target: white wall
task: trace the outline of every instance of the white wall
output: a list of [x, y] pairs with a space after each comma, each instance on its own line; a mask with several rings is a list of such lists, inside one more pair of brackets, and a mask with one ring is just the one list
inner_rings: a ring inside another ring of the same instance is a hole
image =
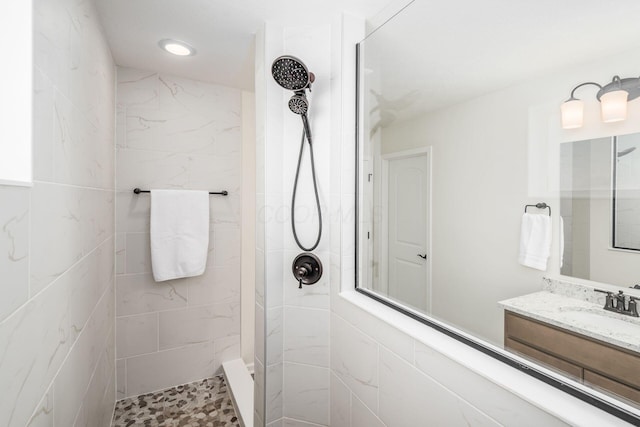
[[32, 179], [32, 120], [33, 62], [33, 1], [12, 3], [8, 5], [7, 11], [0, 16], [0, 26], [2, 33], [0, 40], [0, 49], [7, 58], [11, 58], [11, 66], [5, 66], [0, 69], [0, 80], [12, 83], [5, 85], [4, 95], [0, 101], [0, 115], [3, 119], [0, 125], [0, 182], [7, 183], [30, 183]]
[[35, 0], [34, 5], [34, 37], [33, 188], [0, 186], [0, 279], [3, 295], [0, 304], [0, 383], [3, 389], [0, 404], [0, 426], [42, 425], [73, 426], [109, 426], [115, 400], [114, 255], [114, 66], [92, 3], [88, 2]]
[[[118, 398], [141, 394], [210, 377], [219, 372], [222, 362], [240, 357], [241, 229], [242, 177], [241, 90], [234, 89], [148, 71], [118, 68], [117, 98], [116, 231], [116, 291]], [[151, 273], [149, 234], [150, 194], [135, 195], [132, 190], [137, 187], [144, 189], [179, 188], [229, 192], [228, 196], [210, 195], [210, 240], [206, 271], [202, 276], [155, 283]]]

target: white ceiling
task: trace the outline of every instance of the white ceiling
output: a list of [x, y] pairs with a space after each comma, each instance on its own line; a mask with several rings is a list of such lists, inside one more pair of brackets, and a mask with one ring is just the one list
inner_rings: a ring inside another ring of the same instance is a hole
[[[292, 26], [333, 22], [342, 11], [365, 17], [371, 17], [385, 7], [392, 0], [94, 0], [100, 15], [115, 62], [122, 66], [159, 71], [247, 90], [253, 89], [253, 75], [254, 35], [264, 22], [284, 23]], [[185, 41], [197, 49], [197, 55], [190, 57], [175, 57], [157, 48], [158, 40], [169, 38]]]
[[[422, 104], [416, 109], [424, 111], [480, 94], [506, 87], [540, 73], [583, 61], [596, 55], [605, 56], [640, 46], [640, 0], [417, 0], [370, 38], [385, 57], [378, 68], [384, 75], [384, 93], [414, 96]], [[95, 0], [117, 65], [164, 72], [200, 80], [249, 90], [253, 88], [254, 35], [265, 21], [293, 26], [334, 22], [342, 11], [369, 18], [391, 4], [399, 5], [409, 0]], [[157, 43], [166, 37], [184, 40], [196, 48], [198, 53], [191, 57], [175, 57], [159, 49]]]

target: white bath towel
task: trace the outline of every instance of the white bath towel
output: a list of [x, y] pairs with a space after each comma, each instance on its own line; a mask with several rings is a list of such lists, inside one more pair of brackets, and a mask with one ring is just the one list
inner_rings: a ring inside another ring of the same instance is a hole
[[518, 262], [525, 266], [544, 271], [547, 269], [547, 263], [550, 253], [552, 233], [551, 216], [540, 214], [534, 214], [524, 213], [522, 220], [519, 257]]
[[197, 276], [204, 273], [207, 259], [209, 236], [209, 193], [204, 191], [170, 190], [151, 190], [151, 209], [150, 224], [152, 268], [155, 281], [159, 282], [179, 278]]

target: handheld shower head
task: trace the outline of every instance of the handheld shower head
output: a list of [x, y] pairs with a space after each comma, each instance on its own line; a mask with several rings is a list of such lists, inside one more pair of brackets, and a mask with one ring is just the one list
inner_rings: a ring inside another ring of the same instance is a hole
[[303, 123], [304, 129], [308, 142], [311, 144], [312, 137], [308, 120], [307, 113], [309, 108], [309, 104], [305, 95], [303, 91], [296, 91], [296, 94], [291, 97], [288, 103], [289, 108], [292, 112], [301, 116]]
[[294, 56], [284, 55], [275, 59], [272, 65], [272, 74], [277, 83], [285, 89], [296, 91], [307, 89], [315, 79], [314, 74], [309, 72], [303, 62]]
[[297, 93], [293, 96], [292, 96], [288, 103], [289, 108], [293, 113], [301, 115], [305, 115], [308, 111], [309, 105], [306, 96], [302, 93]]

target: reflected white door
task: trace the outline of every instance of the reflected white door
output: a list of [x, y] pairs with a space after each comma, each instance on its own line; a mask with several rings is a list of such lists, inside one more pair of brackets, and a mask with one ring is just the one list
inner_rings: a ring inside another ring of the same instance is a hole
[[388, 221], [388, 291], [390, 297], [427, 312], [430, 310], [428, 274], [429, 258], [428, 249], [428, 214], [429, 210], [428, 153], [421, 153], [412, 156], [388, 159], [388, 187], [387, 191]]

